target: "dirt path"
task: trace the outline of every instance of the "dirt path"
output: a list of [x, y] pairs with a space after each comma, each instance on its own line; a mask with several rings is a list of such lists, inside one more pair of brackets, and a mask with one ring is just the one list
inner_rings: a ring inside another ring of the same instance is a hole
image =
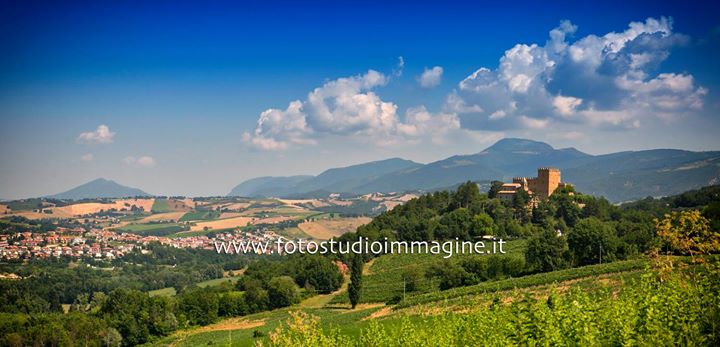
[[343, 283], [340, 288], [335, 291], [328, 294], [322, 294], [311, 297], [301, 302], [298, 306], [305, 308], [320, 308], [324, 307], [336, 296], [347, 291], [349, 283], [349, 277], [345, 276], [343, 279]]
[[251, 320], [241, 317], [237, 317], [233, 318], [229, 318], [217, 323], [191, 330], [185, 330], [177, 333], [178, 337], [167, 346], [173, 347], [185, 341], [188, 337], [202, 333], [218, 331], [229, 331], [249, 329], [255, 328], [265, 325], [265, 320]]
[[216, 331], [237, 330], [247, 329], [259, 327], [265, 324], [265, 320], [249, 320], [245, 318], [239, 317], [224, 320], [220, 322], [197, 329], [198, 330], [193, 330], [193, 334]]
[[374, 319], [389, 315], [392, 311], [392, 307], [388, 306], [386, 306], [374, 312], [370, 315], [362, 319], [363, 321], [371, 319]]
[[372, 274], [371, 268], [377, 258], [374, 258], [364, 265], [363, 271], [363, 275], [367, 276], [368, 275]]

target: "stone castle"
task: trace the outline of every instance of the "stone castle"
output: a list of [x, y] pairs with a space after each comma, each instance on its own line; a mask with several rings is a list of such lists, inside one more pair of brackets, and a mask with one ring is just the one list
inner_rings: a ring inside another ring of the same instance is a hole
[[557, 188], [561, 188], [569, 185], [569, 184], [561, 182], [561, 173], [559, 169], [555, 168], [539, 168], [538, 171], [537, 177], [528, 178], [526, 177], [519, 177], [513, 178], [513, 183], [504, 183], [496, 195], [502, 199], [512, 199], [516, 192], [521, 189], [525, 190], [534, 199], [546, 199], [550, 197]]

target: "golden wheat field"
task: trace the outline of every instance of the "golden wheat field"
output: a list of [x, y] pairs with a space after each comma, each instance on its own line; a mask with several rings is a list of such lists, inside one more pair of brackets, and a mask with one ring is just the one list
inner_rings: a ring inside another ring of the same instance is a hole
[[366, 217], [358, 217], [354, 218], [345, 218], [322, 220], [304, 222], [298, 225], [301, 230], [308, 235], [316, 239], [324, 240], [339, 236], [348, 232], [353, 232], [360, 226], [370, 222], [372, 218]]

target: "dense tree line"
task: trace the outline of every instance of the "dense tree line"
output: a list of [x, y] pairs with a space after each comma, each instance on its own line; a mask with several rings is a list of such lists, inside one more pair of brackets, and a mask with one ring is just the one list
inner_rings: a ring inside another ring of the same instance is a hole
[[[95, 345], [130, 346], [145, 343], [184, 327], [210, 324], [224, 317], [234, 317], [295, 304], [305, 297], [337, 290], [342, 283], [342, 275], [339, 269], [329, 258], [318, 255], [293, 256], [259, 260], [247, 267], [245, 274], [236, 283], [228, 282], [210, 287], [200, 288], [192, 284], [208, 279], [223, 277], [223, 265], [235, 267], [238, 261], [222, 262], [223, 255], [170, 248], [155, 245], [151, 254], [136, 254], [128, 259], [147, 262], [144, 266], [126, 264], [111, 272], [84, 266], [68, 267], [68, 263], [58, 260], [22, 267], [28, 277], [20, 281], [0, 281], [0, 312], [0, 345]], [[148, 295], [147, 289], [166, 286], [178, 278], [188, 282], [176, 288], [177, 296], [169, 297]], [[70, 304], [70, 315], [63, 314], [62, 304]], [[83, 317], [79, 320], [71, 320], [67, 317]], [[79, 336], [83, 329], [92, 329]]]
[[59, 312], [61, 304], [71, 304], [79, 295], [100, 292], [108, 293], [117, 288], [123, 288], [147, 291], [169, 287], [175, 288], [177, 292], [194, 283], [222, 277], [225, 270], [235, 270], [244, 267], [248, 258], [219, 254], [209, 251], [175, 248], [152, 243], [146, 254], [134, 252], [111, 262], [76, 263], [73, 259], [65, 257], [43, 260], [32, 260], [24, 264], [0, 264], [0, 272], [15, 273], [25, 278], [21, 281], [0, 281], [0, 312], [22, 312], [26, 313]]
[[528, 238], [524, 259], [510, 256], [495, 256], [455, 262], [442, 262], [423, 275], [437, 280], [441, 289], [475, 284], [481, 281], [521, 275], [632, 258], [656, 248], [668, 249], [668, 245], [657, 236], [657, 223], [668, 213], [690, 209], [700, 211], [697, 217], [707, 220], [707, 230], [720, 230], [720, 187], [714, 186], [661, 199], [650, 198], [621, 205], [613, 205], [608, 200], [579, 193], [570, 186], [559, 189], [547, 200], [533, 201], [524, 191], [510, 200], [502, 200], [496, 197], [501, 182], [494, 182], [487, 194], [480, 193], [476, 183], [466, 182], [452, 192], [440, 191], [421, 196], [376, 217], [368, 224], [359, 228], [357, 233], [343, 235], [341, 239], [350, 241], [362, 236], [371, 240], [386, 238], [392, 240], [421, 241], [453, 239], [474, 240], [484, 235], [506, 238]]

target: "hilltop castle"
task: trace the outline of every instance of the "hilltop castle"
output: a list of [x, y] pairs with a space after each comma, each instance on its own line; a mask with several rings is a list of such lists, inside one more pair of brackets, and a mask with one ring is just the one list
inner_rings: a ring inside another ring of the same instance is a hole
[[531, 196], [535, 199], [546, 199], [550, 197], [557, 188], [561, 188], [569, 185], [569, 184], [561, 182], [561, 173], [559, 169], [555, 168], [539, 168], [538, 171], [537, 177], [528, 178], [526, 177], [519, 177], [513, 178], [513, 183], [504, 183], [496, 196], [502, 199], [512, 199], [516, 192], [521, 189], [525, 190]]

